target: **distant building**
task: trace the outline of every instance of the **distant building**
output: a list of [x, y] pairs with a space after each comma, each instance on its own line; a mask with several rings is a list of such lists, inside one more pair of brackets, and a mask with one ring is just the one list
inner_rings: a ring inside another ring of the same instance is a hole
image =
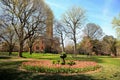
[[45, 36], [41, 36], [34, 42], [33, 49], [34, 52], [45, 52], [52, 53], [50, 52], [54, 53], [57, 53], [59, 51], [60, 47], [60, 43], [58, 38], [54, 38], [53, 35], [53, 13], [52, 15], [51, 11], [48, 10], [47, 14], [48, 13], [47, 17], [48, 15], [46, 22], [46, 31]]
[[42, 52], [53, 53], [57, 53], [59, 51], [60, 47], [59, 39], [54, 38], [50, 38], [52, 39], [42, 36], [34, 42], [33, 49], [34, 52]]

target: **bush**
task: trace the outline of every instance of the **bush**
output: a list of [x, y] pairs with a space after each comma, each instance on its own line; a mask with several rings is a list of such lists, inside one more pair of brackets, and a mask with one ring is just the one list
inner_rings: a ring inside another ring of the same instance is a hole
[[73, 61], [69, 61], [69, 62], [66, 63], [71, 66], [77, 64]]
[[62, 58], [62, 63], [60, 64], [65, 65], [65, 59], [67, 56], [65, 52], [61, 52], [63, 53], [60, 55], [61, 60]]
[[66, 58], [67, 56], [65, 52], [62, 52], [60, 56], [60, 58]]
[[66, 64], [59, 60], [54, 60], [53, 59], [52, 64], [59, 64], [64, 65]]
[[53, 59], [52, 64], [60, 64], [60, 60], [54, 60]]

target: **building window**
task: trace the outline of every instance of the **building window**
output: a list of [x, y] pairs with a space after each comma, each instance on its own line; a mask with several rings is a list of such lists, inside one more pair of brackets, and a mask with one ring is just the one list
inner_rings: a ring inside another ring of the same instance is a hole
[[39, 48], [40, 47], [36, 46], [36, 50], [39, 50]]
[[43, 46], [42, 45], [41, 50], [43, 50]]

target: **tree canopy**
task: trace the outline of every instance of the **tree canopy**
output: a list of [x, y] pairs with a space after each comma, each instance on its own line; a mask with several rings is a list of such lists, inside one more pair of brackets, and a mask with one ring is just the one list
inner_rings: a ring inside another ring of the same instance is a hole
[[73, 6], [72, 8], [68, 9], [69, 10], [65, 12], [62, 17], [62, 21], [65, 27], [66, 26], [67, 27], [66, 30], [67, 35], [69, 38], [70, 39], [74, 42], [74, 53], [76, 53], [75, 50], [76, 52], [77, 44], [77, 35], [81, 32], [77, 32], [80, 31], [83, 26], [84, 23], [86, 18], [85, 15], [85, 10], [79, 7]]

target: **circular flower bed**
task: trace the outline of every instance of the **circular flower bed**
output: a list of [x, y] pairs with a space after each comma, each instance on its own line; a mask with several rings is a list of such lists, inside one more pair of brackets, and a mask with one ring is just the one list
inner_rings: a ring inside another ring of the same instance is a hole
[[100, 67], [96, 62], [88, 61], [75, 61], [75, 65], [72, 65], [72, 66], [65, 64], [67, 65], [55, 64], [51, 64], [53, 63], [49, 60], [41, 60], [39, 61], [35, 61], [23, 62], [22, 64], [22, 68], [27, 70], [28, 71], [42, 72], [51, 73], [78, 73], [92, 71], [99, 69]]

